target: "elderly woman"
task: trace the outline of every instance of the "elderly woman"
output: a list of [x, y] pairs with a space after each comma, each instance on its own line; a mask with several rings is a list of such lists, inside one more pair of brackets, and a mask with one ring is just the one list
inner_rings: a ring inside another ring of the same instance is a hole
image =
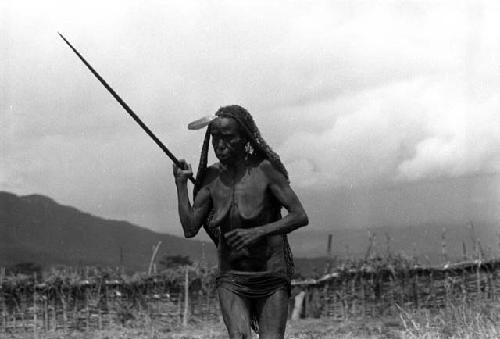
[[[208, 126], [204, 142], [194, 189], [194, 201], [191, 206], [188, 195], [187, 180], [192, 173], [191, 168], [185, 161], [181, 161], [182, 168], [175, 166], [173, 170], [177, 189], [179, 214], [185, 237], [194, 237], [203, 226], [218, 248], [219, 272], [216, 285], [219, 296], [223, 318], [231, 338], [251, 338], [251, 324], [257, 326], [261, 338], [283, 338], [286, 324], [291, 275], [293, 274], [293, 261], [287, 238], [289, 232], [308, 224], [308, 218], [299, 200], [289, 184], [287, 171], [276, 154], [262, 138], [251, 115], [241, 106], [233, 105], [220, 108]], [[210, 136], [215, 154], [219, 162], [207, 167]], [[289, 211], [285, 217], [280, 216], [282, 206]]]

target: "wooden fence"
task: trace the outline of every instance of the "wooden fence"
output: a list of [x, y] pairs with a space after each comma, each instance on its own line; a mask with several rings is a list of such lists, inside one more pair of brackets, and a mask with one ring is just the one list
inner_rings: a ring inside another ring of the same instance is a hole
[[64, 285], [37, 283], [15, 285], [3, 284], [0, 289], [0, 304], [1, 310], [0, 333], [10, 333], [27, 330], [34, 331], [102, 329], [117, 325], [146, 326], [154, 324], [166, 328], [170, 328], [185, 325], [189, 317], [198, 321], [218, 321], [220, 316], [214, 287], [203, 288], [198, 280], [191, 281], [187, 289], [189, 295], [187, 300], [184, 286], [156, 278], [152, 278], [130, 284], [120, 280], [82, 280], [70, 285]]
[[[132, 282], [126, 282], [122, 280], [82, 280], [69, 284], [46, 283], [16, 284], [0, 283], [0, 305], [1, 309], [0, 334], [26, 330], [35, 332], [59, 329], [75, 330], [103, 329], [117, 324], [147, 326], [154, 323], [158, 326], [167, 327], [180, 326], [189, 319], [193, 321], [220, 321], [219, 307], [213, 281], [207, 282], [195, 279], [185, 285], [154, 277]], [[368, 267], [340, 270], [329, 273], [318, 279], [292, 281], [292, 297], [290, 301], [290, 314], [293, 309], [296, 317], [322, 317], [344, 319], [355, 317], [370, 317], [397, 313], [399, 308], [439, 308], [452, 303], [465, 303], [477, 300], [499, 301], [500, 293], [500, 279], [498, 275], [500, 260], [485, 262], [470, 262], [439, 267], [414, 267], [407, 269], [372, 269]]]
[[414, 267], [409, 269], [401, 270], [387, 268], [378, 270], [367, 268], [356, 270], [348, 270], [338, 271], [327, 274], [320, 279], [312, 280], [293, 281], [294, 294], [305, 291], [300, 312], [301, 317], [323, 317], [342, 318], [387, 315], [399, 312], [398, 307], [407, 308], [423, 308], [434, 309], [443, 307], [450, 304], [465, 303], [484, 300], [497, 301], [500, 296], [499, 259], [487, 262], [480, 261], [460, 263], [441, 267]]

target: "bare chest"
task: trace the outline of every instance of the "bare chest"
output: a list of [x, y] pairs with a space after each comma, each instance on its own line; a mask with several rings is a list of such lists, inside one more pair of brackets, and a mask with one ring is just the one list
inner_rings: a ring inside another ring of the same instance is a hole
[[228, 212], [231, 207], [239, 212], [239, 215], [244, 219], [253, 219], [270, 209], [273, 200], [268, 185], [267, 177], [258, 169], [250, 169], [244, 173], [241, 177], [235, 178], [228, 175], [220, 175], [213, 183], [210, 192], [215, 213], [220, 218]]

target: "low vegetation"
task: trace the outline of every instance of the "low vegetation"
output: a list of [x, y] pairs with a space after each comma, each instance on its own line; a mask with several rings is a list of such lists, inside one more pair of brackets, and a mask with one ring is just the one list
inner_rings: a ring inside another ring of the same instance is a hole
[[[320, 319], [304, 319], [289, 323], [287, 327], [286, 338], [291, 339], [327, 339], [331, 338], [348, 339], [362, 338], [366, 339], [385, 338], [417, 339], [464, 338], [491, 339], [500, 337], [500, 304], [480, 303], [482, 304], [452, 305], [444, 309], [435, 311], [424, 310], [408, 310], [400, 309], [399, 317], [344, 320], [339, 321], [326, 318]], [[170, 327], [159, 324], [146, 318], [126, 325], [118, 325], [99, 331], [95, 330], [85, 331], [51, 331], [38, 334], [37, 339], [55, 339], [72, 338], [76, 339], [99, 338], [117, 339], [121, 338], [154, 339], [206, 339], [227, 338], [226, 330], [220, 321], [212, 321], [206, 322], [193, 319], [187, 327], [178, 326]], [[32, 330], [8, 334], [8, 338], [23, 339], [33, 338]]]
[[[121, 269], [101, 269], [90, 267], [78, 269], [59, 267], [40, 274], [38, 269], [28, 273], [32, 266], [24, 265], [19, 269], [3, 276], [0, 298], [3, 305], [0, 324], [0, 337], [25, 339], [86, 338], [146, 338], [199, 339], [226, 338], [227, 334], [218, 312], [214, 292], [213, 280], [217, 272], [181, 256], [161, 259], [159, 272], [150, 276], [144, 273], [126, 276]], [[400, 338], [404, 339], [445, 338], [500, 338], [500, 290], [482, 278], [479, 270], [472, 270], [471, 274], [474, 293], [467, 292], [467, 286], [446, 272], [443, 286], [447, 303], [438, 307], [412, 303], [392, 292], [392, 298], [380, 298], [391, 303], [395, 312], [360, 312], [359, 292], [354, 298], [343, 300], [343, 290], [337, 290], [340, 294], [328, 302], [342, 310], [333, 316], [321, 312], [317, 314], [318, 318], [289, 321], [285, 338], [302, 339], [347, 338]], [[389, 272], [389, 281], [394, 282], [400, 272], [408, 272], [419, 267], [413, 259], [396, 256], [381, 257], [368, 254], [366, 260], [356, 261], [334, 262], [331, 267], [335, 267], [338, 279], [347, 279], [351, 276], [362, 277], [355, 272]], [[189, 324], [183, 326], [184, 312], [184, 291], [187, 271], [190, 299]], [[355, 285], [341, 283], [347, 290], [353, 292]], [[324, 288], [320, 288], [318, 301], [323, 302]], [[356, 313], [348, 302], [356, 302]], [[38, 324], [37, 329], [33, 327], [35, 317]], [[410, 290], [419, 285], [412, 282]], [[34, 308], [38, 310], [38, 316], [34, 317]], [[457, 279], [468, 273], [464, 271]]]

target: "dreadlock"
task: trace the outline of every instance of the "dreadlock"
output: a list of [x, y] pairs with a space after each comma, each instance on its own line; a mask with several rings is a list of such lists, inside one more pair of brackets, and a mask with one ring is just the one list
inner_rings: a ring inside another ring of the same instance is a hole
[[[271, 164], [289, 180], [288, 173], [279, 156], [267, 143], [263, 138], [250, 113], [244, 108], [238, 105], [230, 105], [219, 108], [215, 115], [218, 117], [232, 118], [237, 121], [239, 125], [246, 135], [249, 142], [254, 150], [254, 154], [271, 162]], [[208, 157], [210, 142], [210, 124], [206, 131], [201, 153], [193, 194], [195, 198], [200, 189], [207, 170]], [[215, 244], [218, 245], [220, 230], [217, 228], [209, 228], [208, 224], [214, 213], [211, 212], [203, 227]], [[285, 243], [285, 258], [287, 263], [289, 274], [292, 275], [294, 270], [292, 255], [291, 250], [286, 235], [283, 235]]]

